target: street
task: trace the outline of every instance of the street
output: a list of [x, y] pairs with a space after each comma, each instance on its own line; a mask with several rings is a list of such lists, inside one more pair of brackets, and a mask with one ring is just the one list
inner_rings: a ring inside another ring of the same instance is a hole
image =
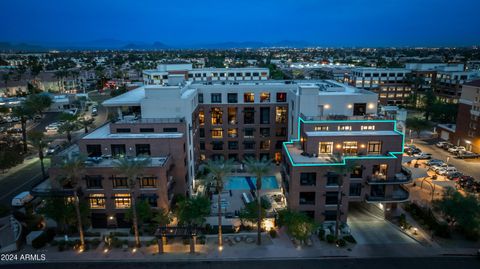
[[28, 264], [16, 264], [4, 261], [0, 262], [0, 267], [7, 268], [38, 268], [59, 269], [68, 268], [73, 269], [94, 268], [111, 269], [109, 268], [122, 269], [138, 268], [147, 269], [151, 268], [160, 269], [180, 268], [197, 269], [223, 269], [227, 268], [231, 269], [244, 268], [254, 269], [273, 268], [279, 269], [304, 268], [314, 268], [343, 269], [347, 268], [364, 269], [388, 268], [403, 269], [423, 269], [427, 268], [456, 269], [462, 269], [479, 268], [480, 264], [480, 259], [473, 257], [463, 257], [440, 256], [436, 257], [407, 257], [401, 258], [397, 257], [373, 258], [325, 258], [303, 259], [254, 259], [246, 260], [186, 261], [173, 261], [153, 262], [146, 260], [102, 262], [94, 262], [82, 261], [50, 263], [42, 261], [33, 262]]

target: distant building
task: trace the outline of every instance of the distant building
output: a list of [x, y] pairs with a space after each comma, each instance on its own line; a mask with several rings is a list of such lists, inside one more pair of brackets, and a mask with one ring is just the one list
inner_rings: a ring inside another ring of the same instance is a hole
[[458, 113], [454, 137], [450, 140], [455, 144], [465, 146], [470, 151], [480, 153], [480, 80], [475, 80], [463, 84], [460, 98], [458, 104]]

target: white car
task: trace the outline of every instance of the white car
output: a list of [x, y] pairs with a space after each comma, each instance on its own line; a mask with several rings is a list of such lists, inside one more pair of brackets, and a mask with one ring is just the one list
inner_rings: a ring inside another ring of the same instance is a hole
[[34, 197], [27, 191], [25, 191], [15, 196], [12, 200], [11, 205], [14, 207], [19, 207], [23, 206], [34, 199]]
[[446, 142], [442, 141], [437, 143], [436, 142], [436, 146], [440, 148], [442, 148]]
[[432, 154], [428, 153], [420, 152], [422, 153], [413, 154], [413, 158], [414, 157], [418, 159], [430, 159], [432, 158]]
[[466, 148], [462, 146], [457, 146], [459, 147], [452, 147], [448, 149], [448, 152], [453, 153], [457, 152], [458, 151], [465, 151], [466, 149]]
[[449, 173], [458, 172], [458, 171], [455, 167], [451, 166], [447, 167], [437, 170], [439, 171], [436, 172], [440, 175], [445, 175]]

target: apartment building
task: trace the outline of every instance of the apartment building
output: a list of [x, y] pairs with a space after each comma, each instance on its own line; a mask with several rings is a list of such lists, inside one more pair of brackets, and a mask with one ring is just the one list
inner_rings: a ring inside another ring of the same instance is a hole
[[411, 71], [404, 68], [369, 68], [354, 68], [350, 73], [345, 76], [345, 82], [355, 87], [369, 90], [379, 94], [379, 103], [383, 105], [394, 105], [403, 104], [406, 98], [410, 96], [411, 92], [411, 85], [407, 79], [407, 74], [411, 74]]
[[480, 78], [480, 70], [464, 71], [453, 70], [445, 69], [441, 69], [437, 71], [435, 82], [434, 91], [437, 97], [442, 101], [450, 103], [458, 103], [462, 92], [462, 85], [470, 81]]
[[[392, 120], [344, 120], [340, 121], [322, 120], [311, 120], [301, 114], [299, 121], [298, 138], [285, 143], [283, 151], [285, 172], [284, 185], [289, 207], [305, 213], [320, 222], [336, 221], [338, 212], [338, 218], [345, 223], [350, 203], [365, 203], [380, 207], [386, 214], [397, 207], [397, 203], [409, 200], [409, 193], [402, 185], [411, 181], [411, 176], [401, 165], [403, 150], [403, 143], [404, 135], [396, 129], [396, 122]], [[336, 211], [338, 205], [341, 211]]]
[[[202, 82], [169, 80], [169, 85], [146, 85], [105, 101], [103, 105], [115, 113], [115, 119], [80, 139], [77, 148], [63, 153], [50, 171], [51, 179], [60, 174], [59, 164], [66, 154], [83, 154], [88, 156], [86, 171], [82, 185], [85, 198], [89, 200], [97, 227], [110, 226], [119, 227], [125, 224], [124, 217], [130, 198], [124, 184], [125, 177], [115, 167], [115, 159], [120, 157], [139, 158], [150, 157], [150, 163], [139, 181], [137, 193], [140, 199], [146, 199], [152, 206], [169, 208], [174, 194], [192, 194], [196, 171], [205, 159], [230, 158], [242, 162], [246, 157], [269, 158], [280, 164], [285, 161], [284, 142], [298, 138], [299, 130], [307, 120], [342, 121], [349, 119], [363, 120], [376, 117], [378, 94], [329, 80], [307, 81], [220, 81]], [[390, 142], [397, 143], [397, 139]]]
[[197, 82], [224, 81], [267, 80], [269, 77], [269, 68], [258, 68], [254, 67], [244, 68], [193, 68], [192, 64], [188, 63], [189, 64], [161, 64], [157, 66], [157, 69], [153, 70], [147, 70], [143, 71], [144, 83], [146, 85], [172, 85], [180, 83], [184, 80]]
[[463, 84], [460, 98], [458, 104], [458, 114], [454, 137], [452, 141], [454, 144], [465, 146], [467, 150], [472, 151], [476, 153], [480, 153], [480, 80], [475, 80]]

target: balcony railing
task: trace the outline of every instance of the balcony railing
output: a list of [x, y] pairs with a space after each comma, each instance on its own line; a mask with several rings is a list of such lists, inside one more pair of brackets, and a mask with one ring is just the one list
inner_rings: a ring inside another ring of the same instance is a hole
[[375, 176], [367, 177], [367, 182], [372, 185], [391, 184], [404, 184], [408, 183], [412, 181], [412, 177], [411, 172], [407, 169], [403, 167], [402, 168], [401, 173], [396, 173], [393, 177], [389, 177]]
[[405, 189], [402, 187], [398, 187], [400, 188], [395, 189], [391, 195], [366, 195], [366, 201], [369, 202], [405, 202], [409, 200], [409, 192]]

